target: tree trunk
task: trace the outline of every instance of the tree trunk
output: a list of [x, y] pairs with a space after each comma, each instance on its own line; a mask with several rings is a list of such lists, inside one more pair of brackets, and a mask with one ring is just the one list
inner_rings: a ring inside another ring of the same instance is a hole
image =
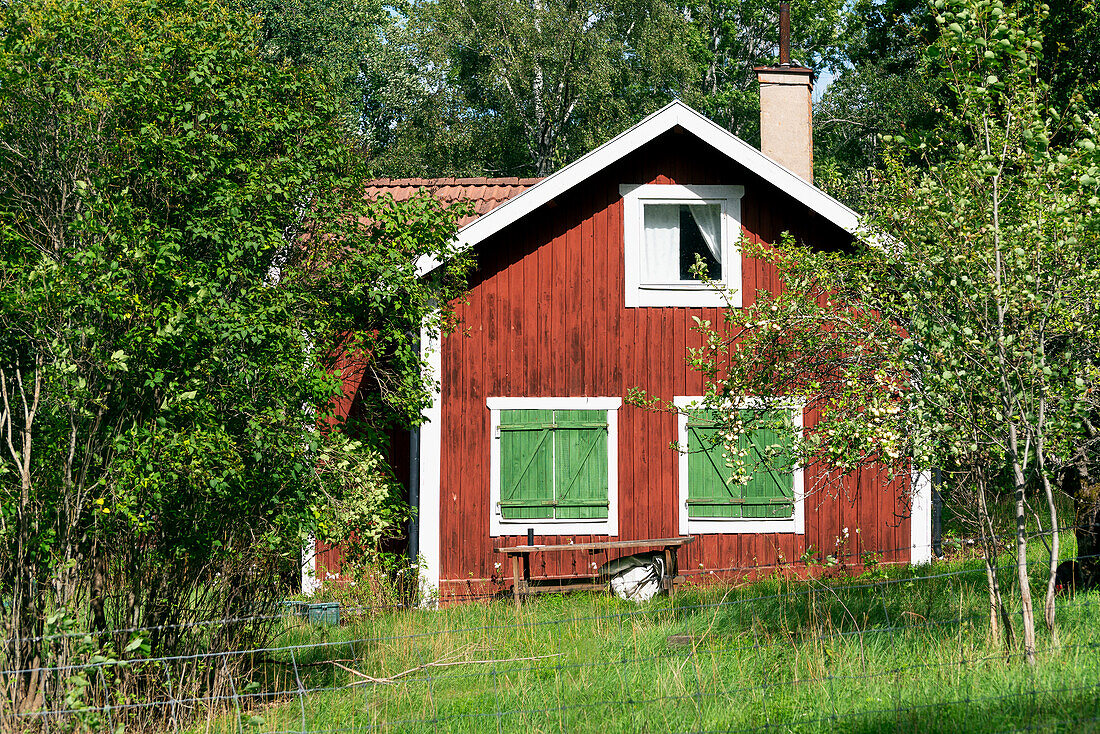
[[[1029, 665], [1035, 665], [1035, 640], [1034, 613], [1027, 567], [1026, 506], [1026, 481], [1024, 471], [1027, 460], [1025, 448], [1023, 461], [1020, 452], [1017, 415], [1023, 412], [1010, 382], [1013, 371], [1006, 353], [1006, 324], [1010, 298], [1004, 293], [1000, 212], [1000, 172], [992, 177], [991, 205], [994, 260], [996, 323], [996, 366], [999, 373], [1001, 408], [1007, 428], [1008, 454], [1013, 474], [1015, 502], [1016, 528], [1017, 572], [1020, 590], [1025, 652]], [[983, 124], [986, 155], [992, 155], [990, 128], [988, 117]]]
[[105, 633], [107, 629], [107, 623], [105, 606], [106, 586], [105, 559], [97, 556], [93, 561], [93, 570], [89, 597], [93, 631], [101, 633], [98, 637], [102, 646], [107, 640]]
[[1055, 578], [1059, 562], [1060, 548], [1060, 535], [1058, 525], [1058, 517], [1051, 483], [1042, 468], [1043, 463], [1042, 450], [1040, 446], [1039, 453], [1040, 472], [1049, 509], [1051, 533], [1050, 556], [1047, 587], [1044, 605], [1044, 619], [1046, 627], [1051, 636], [1052, 644], [1058, 647], [1058, 640], [1055, 628]]
[[1074, 531], [1077, 547], [1077, 557], [1084, 580], [1095, 576], [1095, 570], [1100, 564], [1100, 483], [1092, 484], [1088, 475], [1078, 466], [1069, 466], [1061, 475], [1061, 487], [1072, 499], [1074, 507]]
[[[1086, 576], [1095, 575], [1095, 571], [1100, 555], [1100, 504], [1095, 496], [1091, 497], [1082, 497], [1075, 500], [1075, 536], [1077, 543], [1077, 553], [1083, 568], [1088, 569]], [[1093, 487], [1091, 491], [1095, 494], [1099, 488]]]
[[1014, 480], [1016, 535], [1017, 574], [1020, 591], [1021, 607], [1025, 654], [1029, 665], [1035, 665], [1035, 620], [1027, 560], [1026, 511], [1026, 478], [1019, 457], [1018, 436], [1015, 423], [1010, 420], [1008, 426], [1010, 454]]
[[0, 370], [0, 436], [18, 472], [20, 486], [18, 503], [12, 521], [14, 544], [9, 560], [0, 567], [11, 584], [10, 638], [5, 642], [9, 668], [18, 671], [12, 678], [12, 702], [16, 712], [32, 710], [42, 704], [43, 684], [38, 671], [41, 659], [42, 641], [35, 639], [41, 636], [45, 614], [35, 586], [38, 568], [32, 546], [38, 529], [31, 503], [34, 495], [32, 467], [33, 427], [41, 396], [43, 359], [39, 354], [35, 359], [32, 384], [28, 386], [18, 360], [10, 367], [11, 377], [7, 376], [9, 365]]
[[985, 562], [990, 609], [990, 637], [999, 644], [1000, 638], [998, 627], [998, 617], [1003, 624], [1006, 649], [1011, 649], [1014, 644], [1014, 632], [1011, 619], [1005, 606], [998, 579], [996, 562], [997, 554], [996, 536], [988, 510], [985, 477], [977, 479], [978, 495], [979, 522]]
[[[997, 592], [997, 582], [996, 571], [987, 549], [984, 557], [987, 580], [987, 584], [989, 608], [989, 635], [991, 640], [998, 644], [1000, 643], [999, 617], [1000, 603]], [[1006, 627], [1006, 635], [1010, 634], [1010, 630]]]

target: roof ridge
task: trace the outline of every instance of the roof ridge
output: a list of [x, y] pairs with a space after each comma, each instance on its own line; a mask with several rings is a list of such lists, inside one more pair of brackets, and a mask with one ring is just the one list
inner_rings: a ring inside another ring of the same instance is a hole
[[543, 179], [510, 177], [495, 178], [481, 177], [441, 177], [437, 178], [385, 178], [365, 181], [364, 196], [368, 198], [390, 197], [398, 201], [410, 200], [425, 191], [447, 205], [462, 201], [471, 203], [474, 209], [456, 223], [460, 228], [534, 186]]
[[495, 186], [512, 185], [530, 186], [541, 181], [543, 177], [445, 177], [425, 178], [417, 177], [415, 178], [385, 178], [369, 179], [364, 183], [369, 186], [400, 186], [404, 187], [415, 186], [472, 186], [491, 185]]

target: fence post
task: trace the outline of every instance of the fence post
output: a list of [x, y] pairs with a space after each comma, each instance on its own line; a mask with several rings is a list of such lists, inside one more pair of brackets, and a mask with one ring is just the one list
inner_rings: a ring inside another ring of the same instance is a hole
[[295, 654], [294, 649], [291, 647], [290, 652], [298, 695], [300, 707], [301, 721], [301, 728], [302, 734], [308, 734], [306, 728], [306, 716], [304, 702], [304, 688], [300, 677]]

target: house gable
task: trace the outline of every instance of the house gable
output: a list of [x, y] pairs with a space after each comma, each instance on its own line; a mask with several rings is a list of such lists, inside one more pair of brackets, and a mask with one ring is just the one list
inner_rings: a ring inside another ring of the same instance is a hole
[[[577, 267], [571, 247], [562, 246], [562, 238], [570, 239], [583, 232], [583, 240], [595, 246], [580, 253], [581, 262], [596, 269], [585, 275], [611, 304], [627, 304], [626, 248], [631, 224], [627, 190], [650, 189], [736, 190], [738, 231], [732, 239], [755, 243], [777, 243], [785, 232], [806, 245], [827, 250], [847, 249], [855, 239], [852, 234], [744, 165], [717, 152], [709, 143], [677, 126], [651, 140], [530, 213], [486, 237], [477, 244], [476, 268], [470, 277], [471, 292], [487, 280], [500, 277], [523, 260], [525, 290], [570, 289], [570, 280], [561, 276]], [[742, 307], [754, 302], [757, 290], [776, 292], [783, 286], [773, 268], [758, 260], [745, 260], [737, 264], [738, 280], [727, 282]], [[536, 185], [466, 227], [487, 219], [535, 189]], [[672, 307], [693, 305], [689, 303], [671, 302], [663, 305]], [[713, 309], [723, 304], [717, 302], [704, 304]], [[543, 264], [531, 271], [534, 262]]]
[[[761, 180], [798, 202], [837, 228], [851, 234], [859, 228], [859, 215], [849, 208], [681, 102], [675, 100], [629, 129], [491, 211], [461, 228], [456, 237], [461, 248], [475, 247], [507, 227], [555, 200], [604, 171], [658, 138], [672, 131], [685, 133], [705, 143], [719, 155], [743, 167]], [[417, 264], [421, 273], [431, 272], [441, 264], [433, 258], [425, 257]]]

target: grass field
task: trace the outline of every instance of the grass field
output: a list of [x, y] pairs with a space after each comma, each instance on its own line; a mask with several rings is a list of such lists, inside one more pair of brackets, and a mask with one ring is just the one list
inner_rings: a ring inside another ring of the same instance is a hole
[[1018, 654], [1003, 651], [989, 638], [984, 576], [979, 562], [971, 561], [912, 569], [891, 569], [887, 577], [806, 582], [774, 579], [744, 585], [696, 588], [640, 605], [597, 594], [540, 597], [517, 611], [510, 601], [472, 603], [440, 610], [403, 610], [361, 617], [336, 628], [288, 624], [277, 641], [279, 647], [249, 686], [245, 705], [218, 720], [213, 730], [285, 732], [357, 731], [448, 732], [673, 732], [764, 730], [820, 732], [932, 731], [937, 732], [1100, 731], [1100, 594], [1082, 594], [1059, 601], [1059, 647], [1041, 632], [1038, 664], [1031, 669]]

